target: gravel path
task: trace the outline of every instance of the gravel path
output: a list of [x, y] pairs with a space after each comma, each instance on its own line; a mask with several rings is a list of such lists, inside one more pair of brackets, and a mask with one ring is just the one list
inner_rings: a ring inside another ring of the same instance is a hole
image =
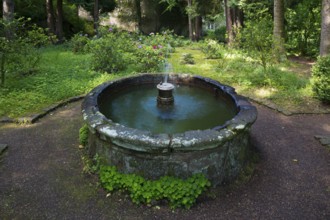
[[14, 124], [0, 125], [0, 143], [10, 146], [0, 158], [0, 219], [232, 219], [330, 219], [330, 153], [313, 136], [318, 135], [330, 135], [330, 115], [301, 115], [287, 117], [261, 106], [257, 105], [258, 111], [258, 118], [252, 129], [252, 141], [260, 152], [261, 159], [251, 180], [237, 188], [224, 191], [220, 188], [214, 191], [214, 198], [205, 198], [190, 210], [178, 210], [172, 211], [165, 205], [154, 207], [138, 206], [131, 203], [127, 196], [116, 193], [107, 197], [105, 192], [97, 186], [96, 177], [83, 175], [82, 168], [81, 153], [77, 146], [78, 140], [78, 130], [82, 124], [80, 109], [81, 102], [77, 102], [61, 108], [32, 125], [19, 126]]

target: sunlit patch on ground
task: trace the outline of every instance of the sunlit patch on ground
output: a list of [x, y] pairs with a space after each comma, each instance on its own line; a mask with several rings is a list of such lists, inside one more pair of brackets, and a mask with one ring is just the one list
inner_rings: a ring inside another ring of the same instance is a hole
[[267, 98], [274, 94], [277, 90], [273, 88], [259, 88], [261, 89], [257, 89], [255, 92], [255, 95], [261, 98]]

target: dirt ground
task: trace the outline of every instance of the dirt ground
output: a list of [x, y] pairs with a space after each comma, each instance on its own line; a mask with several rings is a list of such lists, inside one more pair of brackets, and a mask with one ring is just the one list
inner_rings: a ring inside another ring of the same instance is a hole
[[288, 117], [262, 106], [256, 105], [258, 109], [258, 118], [252, 129], [251, 135], [253, 143], [260, 152], [261, 160], [257, 165], [255, 172], [250, 181], [230, 190], [223, 190], [219, 187], [213, 191], [213, 197], [205, 197], [189, 210], [180, 209], [173, 211], [164, 205], [150, 207], [133, 205], [127, 196], [117, 193], [108, 196], [98, 185], [96, 178], [82, 173], [81, 151], [78, 147], [78, 131], [82, 124], [82, 117], [80, 111], [80, 102], [75, 102], [48, 115], [32, 125], [16, 125], [12, 124], [0, 125], [0, 143], [8, 144], [10, 148], [0, 157], [0, 219], [232, 219], [330, 219], [330, 152], [313, 137], [317, 135], [330, 135], [330, 115], [298, 115]]

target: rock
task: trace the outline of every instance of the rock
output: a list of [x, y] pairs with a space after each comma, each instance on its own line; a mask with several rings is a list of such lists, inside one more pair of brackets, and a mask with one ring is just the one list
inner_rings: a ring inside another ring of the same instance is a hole
[[6, 144], [0, 144], [0, 156], [8, 147], [8, 145]]
[[322, 145], [330, 147], [330, 136], [327, 136], [315, 135], [315, 138], [319, 140]]
[[12, 123], [15, 121], [11, 118], [7, 117], [3, 117], [1, 118], [0, 119], [0, 123]]

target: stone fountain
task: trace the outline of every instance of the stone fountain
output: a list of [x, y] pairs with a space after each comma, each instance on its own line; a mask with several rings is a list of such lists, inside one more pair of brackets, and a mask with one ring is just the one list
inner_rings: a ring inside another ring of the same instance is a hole
[[195, 173], [203, 173], [215, 185], [235, 179], [245, 165], [249, 158], [250, 146], [249, 136], [250, 128], [256, 119], [257, 115], [256, 108], [249, 103], [244, 97], [237, 95], [233, 88], [208, 78], [186, 74], [168, 74], [168, 80], [160, 84], [164, 79], [162, 74], [142, 74], [137, 76], [104, 83], [91, 91], [86, 97], [82, 105], [83, 118], [89, 128], [88, 151], [92, 158], [97, 153], [108, 165], [115, 165], [119, 171], [126, 173], [136, 173], [150, 179], [155, 179], [165, 175], [171, 175], [186, 178]]

